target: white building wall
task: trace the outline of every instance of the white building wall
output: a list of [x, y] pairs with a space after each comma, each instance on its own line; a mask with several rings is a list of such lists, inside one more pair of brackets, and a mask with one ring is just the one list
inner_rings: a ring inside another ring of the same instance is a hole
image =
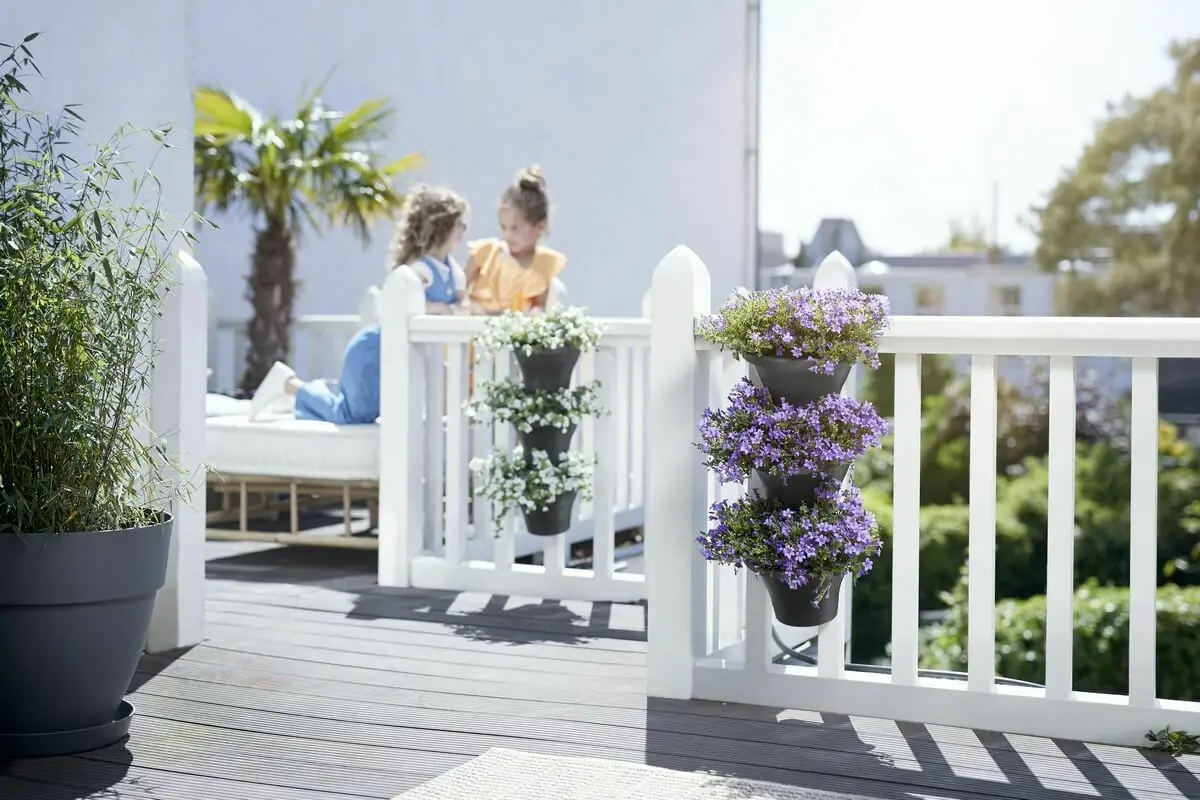
[[999, 314], [993, 299], [1003, 288], [1012, 287], [1019, 291], [1020, 302], [1015, 316], [1054, 316], [1054, 289], [1056, 276], [1029, 271], [932, 268], [931, 269], [895, 270], [878, 277], [860, 273], [860, 284], [865, 287], [879, 287], [888, 298], [894, 313], [904, 315], [921, 313], [918, 302], [918, 294], [923, 287], [938, 287], [943, 295], [939, 315], [960, 316], [978, 316]]
[[[15, 43], [29, 33], [41, 33], [29, 46], [44, 77], [31, 76], [26, 82], [33, 96], [25, 105], [31, 109], [55, 112], [65, 104], [79, 103], [77, 110], [84, 120], [79, 141], [91, 144], [106, 140], [126, 122], [142, 129], [171, 124], [175, 127], [170, 140], [177, 148], [159, 153], [153, 169], [162, 183], [163, 209], [180, 222], [192, 211], [192, 106], [190, 97], [191, 71], [188, 55], [187, 0], [124, 0], [118, 5], [77, 0], [0, 0], [0, 41]], [[133, 137], [124, 155], [132, 162], [130, 175], [145, 168], [158, 147], [147, 137]]]
[[[714, 268], [713, 293], [718, 300], [751, 278], [745, 259], [746, 0], [541, 0], [404, 2], [365, 0], [343, 5], [322, 0], [191, 0], [194, 81], [234, 89], [261, 109], [287, 113], [302, 92], [327, 76], [326, 100], [340, 110], [372, 97], [393, 97], [398, 111], [387, 153], [395, 157], [416, 149], [429, 159], [419, 179], [448, 185], [463, 193], [474, 206], [470, 236], [494, 235], [498, 196], [520, 167], [534, 161], [544, 167], [554, 205], [549, 243], [571, 259], [563, 276], [573, 299], [598, 314], [635, 314], [655, 263], [676, 244], [686, 243]], [[353, 313], [367, 285], [381, 282], [391, 230], [383, 224], [366, 251], [345, 230], [305, 239], [299, 257], [299, 313]], [[250, 310], [242, 297], [252, 239], [248, 219], [218, 218], [222, 231], [204, 233], [200, 249], [222, 317], [246, 316]]]

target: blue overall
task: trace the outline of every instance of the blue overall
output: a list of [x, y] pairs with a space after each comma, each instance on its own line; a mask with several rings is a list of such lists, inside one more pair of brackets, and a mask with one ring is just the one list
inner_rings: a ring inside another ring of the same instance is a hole
[[[431, 275], [431, 283], [425, 287], [425, 298], [428, 303], [438, 303], [450, 305], [455, 302], [457, 291], [454, 278], [454, 270], [452, 264], [448, 261], [443, 265], [430, 256], [424, 256], [421, 261], [429, 268]], [[443, 268], [446, 273], [446, 277], [441, 276]]]
[[324, 380], [308, 381], [297, 388], [295, 399], [295, 415], [297, 419], [319, 420], [340, 424], [373, 424], [380, 414], [381, 341], [379, 325], [374, 325], [359, 331], [349, 343], [344, 355], [341, 376], [336, 389], [332, 389]]

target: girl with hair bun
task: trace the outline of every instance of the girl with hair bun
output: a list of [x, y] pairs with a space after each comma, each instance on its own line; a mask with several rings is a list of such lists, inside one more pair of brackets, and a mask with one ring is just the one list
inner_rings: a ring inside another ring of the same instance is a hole
[[470, 256], [466, 271], [467, 293], [473, 309], [494, 315], [509, 310], [525, 313], [539, 313], [545, 310], [551, 282], [565, 267], [566, 257], [561, 253], [539, 244], [548, 227], [550, 204], [545, 179], [536, 165], [522, 170], [502, 195], [498, 211], [500, 237], [469, 242], [467, 246]]

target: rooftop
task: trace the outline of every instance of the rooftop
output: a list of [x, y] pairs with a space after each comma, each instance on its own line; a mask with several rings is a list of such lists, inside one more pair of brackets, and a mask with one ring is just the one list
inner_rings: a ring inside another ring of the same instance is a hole
[[1200, 796], [1200, 758], [1178, 760], [1121, 748], [777, 708], [646, 698], [644, 606], [570, 601], [377, 588], [374, 553], [304, 548], [278, 549], [246, 544], [208, 543], [207, 640], [190, 650], [144, 657], [133, 685], [137, 714], [129, 741], [79, 756], [5, 763], [0, 771], [0, 796], [8, 800], [65, 800], [88, 797], [153, 798], [157, 800], [352, 800], [393, 797], [496, 747], [543, 754], [593, 757], [777, 782], [811, 790], [814, 800], [939, 797], [949, 800], [1071, 800], [1095, 797], [1164, 800]]

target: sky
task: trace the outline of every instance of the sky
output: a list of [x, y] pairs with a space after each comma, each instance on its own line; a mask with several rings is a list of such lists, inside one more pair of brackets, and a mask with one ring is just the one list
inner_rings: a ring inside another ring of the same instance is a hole
[[1036, 242], [1021, 221], [1081, 152], [1109, 102], [1154, 89], [1171, 76], [1166, 47], [1172, 39], [1200, 36], [1200, 0], [786, 0], [762, 0], [760, 143], [760, 227], [783, 232], [789, 253], [811, 236], [822, 217], [853, 218], [867, 245], [877, 252], [910, 253], [938, 247], [946, 242], [951, 219], [978, 219], [991, 230], [994, 183], [998, 182], [998, 231], [1001, 244], [1019, 250], [1030, 250]]

